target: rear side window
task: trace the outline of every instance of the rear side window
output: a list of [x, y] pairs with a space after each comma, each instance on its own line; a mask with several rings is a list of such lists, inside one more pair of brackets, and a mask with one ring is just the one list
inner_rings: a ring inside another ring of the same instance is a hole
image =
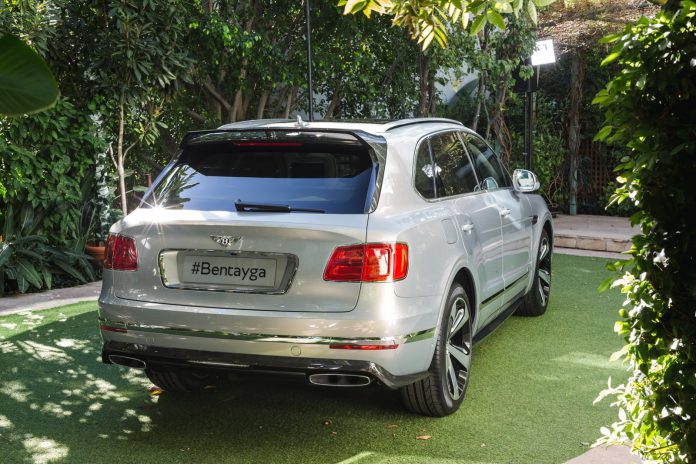
[[433, 178], [433, 165], [430, 155], [429, 140], [425, 139], [420, 143], [416, 157], [415, 174], [415, 188], [425, 199], [432, 199], [436, 196], [434, 179]]
[[374, 187], [377, 165], [373, 163], [367, 148], [358, 143], [326, 144], [318, 143], [251, 141], [232, 141], [218, 142], [214, 141], [187, 146], [173, 168], [153, 190], [151, 195], [143, 201], [145, 207], [159, 206], [163, 208], [211, 211], [236, 211], [235, 202], [271, 205], [285, 205], [295, 208], [317, 209], [336, 214], [360, 214], [367, 210]]
[[437, 196], [442, 197], [451, 196], [474, 192], [477, 185], [476, 175], [462, 143], [454, 131], [433, 135], [430, 140], [433, 158], [435, 162], [435, 168]]
[[470, 134], [463, 134], [465, 140], [470, 153], [475, 164], [477, 173], [481, 181], [480, 189], [489, 190], [511, 186], [511, 181], [502, 166], [495, 152], [481, 139]]

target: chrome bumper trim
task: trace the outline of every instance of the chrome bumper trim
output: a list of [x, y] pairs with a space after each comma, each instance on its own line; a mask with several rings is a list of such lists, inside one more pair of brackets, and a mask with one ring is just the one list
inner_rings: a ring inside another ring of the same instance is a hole
[[278, 335], [272, 334], [237, 333], [233, 332], [202, 330], [162, 326], [145, 325], [129, 322], [109, 320], [100, 316], [99, 321], [101, 325], [111, 328], [132, 331], [158, 333], [169, 335], [210, 338], [246, 341], [297, 344], [316, 344], [320, 345], [343, 344], [359, 345], [363, 344], [378, 345], [405, 344], [434, 338], [435, 327], [399, 336], [381, 337], [365, 337], [355, 338], [312, 336]]

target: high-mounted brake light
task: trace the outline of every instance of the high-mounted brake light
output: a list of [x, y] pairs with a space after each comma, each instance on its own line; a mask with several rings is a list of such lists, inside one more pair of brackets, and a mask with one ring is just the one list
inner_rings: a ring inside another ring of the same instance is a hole
[[132, 238], [126, 236], [115, 234], [110, 234], [107, 239], [104, 261], [104, 269], [131, 271], [136, 271], [138, 266], [137, 253], [135, 242]]
[[326, 267], [324, 274], [324, 280], [331, 281], [363, 282], [382, 282], [403, 280], [406, 276], [408, 271], [408, 246], [403, 243], [370, 243], [361, 245], [342, 246], [335, 249]]

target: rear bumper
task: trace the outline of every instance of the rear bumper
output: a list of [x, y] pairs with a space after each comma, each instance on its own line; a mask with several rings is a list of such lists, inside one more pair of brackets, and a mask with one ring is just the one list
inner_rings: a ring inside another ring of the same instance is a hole
[[[336, 313], [262, 311], [240, 310], [136, 301], [117, 298], [106, 285], [99, 300], [99, 320], [104, 347], [104, 359], [108, 361], [108, 355], [121, 355], [141, 359], [151, 366], [232, 370], [278, 371], [309, 374], [333, 372], [366, 374], [391, 388], [397, 388], [426, 376], [434, 353], [437, 313], [441, 297], [413, 298], [398, 298], [390, 287], [378, 286], [381, 298], [364, 299], [352, 312]], [[391, 346], [386, 349], [341, 349], [335, 345], [356, 345]]]
[[181, 369], [205, 369], [217, 371], [242, 371], [264, 373], [294, 374], [307, 376], [320, 373], [339, 374], [361, 374], [377, 380], [389, 388], [396, 389], [420, 380], [428, 375], [428, 371], [404, 375], [394, 375], [381, 366], [370, 361], [339, 359], [321, 359], [227, 353], [160, 347], [113, 341], [106, 341], [103, 346], [102, 357], [104, 363], [111, 364], [110, 356], [124, 356], [142, 361], [147, 368], [172, 370]]

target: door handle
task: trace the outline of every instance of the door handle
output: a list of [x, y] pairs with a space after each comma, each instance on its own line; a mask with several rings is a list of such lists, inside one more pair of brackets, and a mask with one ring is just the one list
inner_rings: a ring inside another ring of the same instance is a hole
[[468, 223], [461, 226], [461, 230], [464, 232], [469, 233], [474, 229], [474, 225], [472, 223]]
[[502, 217], [506, 217], [510, 215], [511, 214], [511, 210], [507, 208], [503, 208], [505, 209], [500, 210], [500, 214]]

